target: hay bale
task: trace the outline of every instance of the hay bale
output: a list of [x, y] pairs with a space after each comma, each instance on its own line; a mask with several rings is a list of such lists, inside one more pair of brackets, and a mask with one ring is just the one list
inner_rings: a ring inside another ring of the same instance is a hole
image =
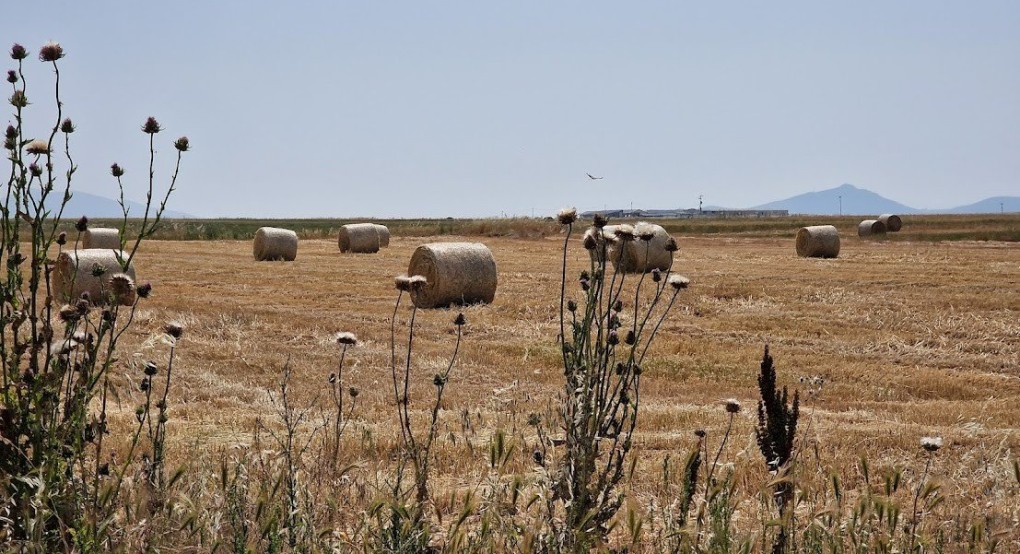
[[898, 215], [892, 214], [882, 214], [877, 219], [883, 223], [888, 232], [899, 232], [902, 226], [902, 220]]
[[113, 249], [120, 250], [122, 246], [118, 229], [108, 228], [90, 228], [82, 233], [81, 247], [84, 249]]
[[804, 227], [799, 230], [796, 237], [796, 250], [799, 257], [812, 257], [833, 258], [837, 257], [840, 249], [840, 243], [838, 231], [834, 226], [829, 225]]
[[375, 224], [367, 223], [360, 223], [358, 224], [349, 224], [341, 226], [338, 236], [338, 245], [341, 252], [366, 253], [375, 253], [379, 251], [381, 243], [381, 235]]
[[257, 230], [253, 245], [253, 253], [256, 261], [273, 261], [277, 260], [292, 261], [296, 258], [298, 246], [298, 235], [292, 230], [268, 227], [262, 227]]
[[435, 308], [455, 304], [492, 303], [497, 287], [497, 273], [495, 260], [489, 248], [479, 243], [435, 243], [419, 246], [412, 255], [408, 268], [407, 275], [423, 275], [427, 280], [427, 284], [420, 290], [412, 294], [412, 300], [418, 308]]
[[884, 235], [886, 232], [886, 226], [881, 220], [865, 220], [860, 222], [858, 228], [858, 233], [859, 237], [865, 237], [875, 235]]
[[379, 237], [380, 248], [387, 247], [389, 246], [390, 238], [390, 233], [388, 229], [385, 225], [378, 224], [374, 224], [378, 233]]
[[582, 236], [582, 241], [586, 241], [589, 236], [596, 242], [596, 247], [587, 251], [592, 262], [598, 263], [599, 259], [604, 253], [608, 260], [610, 246], [616, 241], [615, 232], [617, 225], [606, 225], [600, 230], [593, 226], [588, 229]]
[[[134, 280], [135, 272], [133, 265], [123, 272], [118, 256], [126, 261], [128, 255], [121, 250], [105, 249], [80, 249], [76, 251], [65, 251], [60, 253], [51, 272], [50, 285], [55, 295], [63, 302], [70, 302], [78, 299], [83, 292], [88, 292], [92, 303], [98, 305], [107, 303], [111, 277], [124, 272]], [[121, 303], [126, 305], [133, 303], [133, 295], [121, 297]], [[93, 276], [93, 270], [95, 266], [103, 267], [104, 273], [100, 276]]]
[[[635, 240], [615, 240], [610, 243], [609, 258], [617, 272], [632, 273], [646, 273], [658, 269], [662, 271], [670, 269], [673, 259], [672, 252], [666, 249], [666, 244], [671, 238], [664, 228], [658, 225], [639, 221], [633, 228], [635, 236]], [[648, 242], [637, 237], [650, 232], [653, 238]]]

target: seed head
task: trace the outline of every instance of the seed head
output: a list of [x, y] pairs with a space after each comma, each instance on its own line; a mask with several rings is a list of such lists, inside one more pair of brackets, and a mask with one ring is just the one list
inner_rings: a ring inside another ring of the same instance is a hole
[[655, 229], [650, 225], [641, 225], [636, 229], [636, 233], [639, 239], [646, 242], [651, 241], [655, 236]]
[[141, 128], [144, 133], [149, 134], [154, 134], [159, 133], [162, 129], [160, 125], [157, 120], [153, 117], [148, 117], [146, 121]]
[[331, 385], [336, 383], [337, 377], [336, 373], [335, 372], [331, 372], [329, 376], [328, 381]]
[[678, 245], [676, 241], [673, 237], [669, 237], [664, 245], [664, 249], [669, 252], [675, 252], [679, 250]]
[[25, 108], [29, 103], [26, 94], [21, 90], [17, 90], [12, 93], [9, 101], [11, 105], [17, 108]]
[[624, 307], [622, 300], [618, 300], [613, 304], [612, 308], [614, 312], [619, 312], [623, 311]]
[[84, 316], [88, 314], [90, 307], [89, 299], [87, 292], [83, 292], [81, 298], [75, 303], [75, 308], [80, 316]]
[[438, 373], [434, 375], [433, 384], [438, 387], [442, 387], [446, 382], [447, 378]]
[[91, 269], [91, 275], [94, 277], [100, 277], [106, 273], [106, 268], [98, 264], [94, 264]]
[[51, 41], [42, 47], [39, 52], [39, 60], [45, 62], [54, 62], [63, 57], [64, 57], [64, 52], [59, 43], [53, 42]]
[[576, 301], [570, 299], [567, 303], [567, 307], [568, 311], [573, 312], [577, 311], [577, 305]]
[[943, 443], [943, 439], [940, 437], [922, 437], [920, 440], [920, 444], [923, 449], [929, 452], [936, 452], [942, 447]]
[[140, 298], [148, 298], [151, 294], [152, 288], [152, 284], [147, 282], [137, 287], [137, 293]]
[[69, 134], [75, 132], [75, 126], [70, 118], [65, 118], [61, 124], [60, 129], [62, 133]]
[[459, 327], [460, 326], [462, 326], [466, 324], [466, 319], [463, 313], [458, 313], [454, 320], [454, 324]]
[[607, 339], [607, 344], [611, 345], [616, 345], [619, 343], [619, 339], [618, 332], [614, 329], [609, 332]]
[[627, 241], [632, 241], [635, 239], [635, 235], [633, 226], [626, 224], [621, 224], [615, 229], [614, 233], [616, 237], [620, 240]]
[[5, 131], [5, 138], [9, 139], [13, 139], [17, 138], [18, 134], [17, 129], [12, 125], [8, 125]]
[[359, 389], [356, 388], [352, 386], [353, 387], [349, 387], [348, 392], [349, 395], [352, 399], [356, 398], [359, 394]]
[[34, 177], [40, 177], [42, 174], [42, 168], [35, 163], [30, 163], [29, 168], [30, 174]]
[[61, 320], [67, 323], [72, 323], [78, 320], [80, 317], [77, 307], [70, 305], [65, 305], [60, 308], [59, 312], [59, 316]]
[[405, 292], [409, 292], [411, 289], [410, 278], [406, 275], [399, 275], [394, 278], [394, 283], [397, 290]]
[[625, 343], [628, 345], [634, 345], [636, 342], [636, 333], [632, 330], [628, 330], [625, 336]]
[[39, 139], [35, 139], [29, 143], [26, 147], [26, 151], [30, 154], [40, 155], [43, 154], [47, 154], [51, 151], [48, 144], [45, 140]]
[[20, 60], [25, 59], [28, 55], [28, 53], [24, 46], [16, 43], [12, 47], [10, 53], [10, 57], [15, 60]]
[[113, 163], [110, 167], [112, 176], [118, 178], [124, 175], [124, 171], [122, 167], [117, 163]]
[[727, 413], [734, 414], [739, 413], [741, 409], [741, 405], [739, 401], [735, 399], [731, 398], [724, 401], [725, 409]]
[[152, 361], [148, 361], [144, 367], [144, 374], [151, 377], [156, 375], [158, 371], [157, 365]]
[[348, 346], [357, 344], [357, 338], [355, 334], [350, 332], [341, 332], [336, 335], [336, 342], [339, 344]]
[[189, 150], [190, 147], [189, 140], [186, 136], [182, 136], [175, 141], [174, 145], [177, 150], [181, 152], [185, 152]]
[[600, 229], [604, 227], [607, 224], [608, 220], [604, 215], [600, 213], [596, 213], [593, 218], [593, 224], [592, 222], [593, 227]]
[[675, 290], [679, 290], [688, 288], [690, 281], [687, 277], [680, 275], [673, 274], [669, 277], [668, 282]]
[[419, 291], [423, 289], [427, 284], [427, 278], [421, 275], [415, 275], [408, 278], [410, 289], [412, 291]]
[[654, 268], [651, 272], [652, 280], [657, 283], [661, 281], [662, 277], [662, 274], [660, 269], [658, 268]]
[[60, 232], [56, 240], [57, 244], [61, 246], [65, 245], [67, 241], [67, 233], [65, 232]]
[[83, 215], [76, 223], [75, 227], [78, 232], [85, 232], [88, 228], [88, 218]]
[[179, 322], [175, 321], [171, 321], [165, 325], [164, 329], [165, 333], [175, 339], [180, 339], [183, 334], [183, 325]]
[[110, 279], [110, 293], [117, 301], [122, 302], [133, 303], [135, 290], [135, 284], [133, 280], [128, 274], [122, 273], [116, 273]]
[[598, 245], [598, 241], [595, 233], [601, 232], [594, 229], [588, 229], [584, 234], [582, 239], [583, 247], [587, 250], [594, 250]]
[[706, 431], [703, 429], [695, 429], [694, 433], [699, 439], [703, 439], [706, 435]]
[[12, 84], [14, 84], [18, 82], [18, 78], [17, 73], [13, 70], [8, 70], [7, 73], [7, 81]]
[[560, 224], [565, 225], [570, 225], [574, 223], [577, 219], [577, 213], [576, 208], [566, 208], [559, 211], [557, 215], [557, 218]]

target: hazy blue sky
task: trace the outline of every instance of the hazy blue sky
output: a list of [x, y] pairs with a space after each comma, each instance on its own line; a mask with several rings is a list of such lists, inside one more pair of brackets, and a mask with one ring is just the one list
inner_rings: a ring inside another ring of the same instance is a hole
[[[34, 55], [51, 38], [64, 46], [62, 98], [79, 128], [72, 147], [80, 164], [77, 189], [113, 197], [116, 185], [106, 171], [114, 160], [126, 167], [130, 195], [141, 198], [147, 148], [139, 126], [151, 114], [164, 123], [163, 154], [170, 160], [172, 139], [185, 133], [192, 141], [172, 208], [202, 216], [477, 216], [550, 213], [563, 206], [693, 207], [702, 193], [706, 204], [743, 207], [849, 182], [919, 208], [949, 207], [996, 195], [1020, 195], [1020, 2], [879, 1], [869, 2], [763, 2], [441, 1], [417, 2], [73, 1], [7, 4], [0, 25], [5, 50], [15, 41], [31, 49], [29, 98], [41, 109], [51, 75]], [[589, 182], [586, 171], [606, 178]]]

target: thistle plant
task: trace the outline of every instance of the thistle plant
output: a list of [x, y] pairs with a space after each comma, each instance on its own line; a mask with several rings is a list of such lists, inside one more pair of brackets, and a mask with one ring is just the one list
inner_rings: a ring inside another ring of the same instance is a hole
[[[558, 221], [567, 228], [563, 246], [559, 318], [565, 385], [560, 411], [561, 425], [565, 431], [564, 452], [558, 462], [550, 505], [552, 511], [558, 503], [564, 511], [564, 525], [556, 533], [557, 548], [586, 551], [605, 540], [610, 523], [622, 505], [624, 498], [619, 486], [627, 467], [640, 407], [640, 384], [643, 363], [653, 340], [680, 293], [690, 283], [686, 278], [671, 273], [675, 241], [667, 243], [671, 259], [670, 268], [643, 273], [629, 281], [627, 273], [610, 270], [610, 241], [637, 242], [636, 246], [648, 253], [653, 235], [636, 235], [632, 227], [625, 225], [618, 226], [614, 237], [604, 238], [605, 217], [597, 216], [582, 242], [589, 252], [590, 266], [579, 275], [580, 303], [567, 296], [567, 253], [577, 216], [575, 209], [559, 212]], [[625, 288], [634, 279], [633, 290]]]
[[[53, 265], [49, 256], [55, 244], [58, 255], [70, 240], [57, 230], [71, 196], [71, 183], [77, 167], [69, 146], [76, 127], [63, 111], [59, 62], [66, 54], [58, 43], [48, 43], [39, 50], [39, 60], [53, 72], [53, 125], [41, 134], [26, 128], [25, 117], [30, 101], [26, 62], [30, 54], [22, 45], [14, 44], [9, 53], [17, 68], [7, 71], [13, 122], [4, 129], [4, 147], [11, 167], [0, 202], [0, 247], [6, 266], [0, 281], [0, 511], [0, 537], [25, 549], [84, 551], [103, 548], [103, 534], [111, 519], [107, 509], [119, 486], [103, 456], [103, 436], [107, 431], [105, 412], [110, 370], [116, 365], [119, 339], [132, 323], [140, 301], [147, 297], [151, 287], [137, 286], [127, 273], [131, 257], [121, 260], [120, 271], [110, 275], [98, 265], [91, 272], [104, 283], [99, 295], [69, 298], [63, 306], [49, 279]], [[154, 212], [149, 201], [131, 252], [153, 231], [167, 199]], [[75, 247], [88, 224], [84, 217], [76, 227]], [[134, 447], [123, 460], [130, 464]]]
[[[799, 417], [799, 391], [793, 392], [792, 407], [786, 386], [779, 394], [776, 384], [776, 371], [767, 345], [761, 362], [758, 380], [760, 399], [758, 406], [758, 423], [755, 430], [758, 445], [770, 473], [776, 474], [787, 470], [794, 452], [796, 431]], [[793, 501], [794, 491], [793, 483], [788, 479], [776, 479], [773, 498], [780, 517], [781, 524], [773, 546], [773, 552], [779, 554], [787, 551], [787, 527], [793, 527], [785, 519], [793, 513], [789, 509]]]

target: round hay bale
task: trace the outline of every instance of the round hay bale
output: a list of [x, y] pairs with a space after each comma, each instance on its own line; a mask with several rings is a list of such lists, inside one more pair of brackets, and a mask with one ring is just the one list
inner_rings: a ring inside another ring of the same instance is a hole
[[858, 228], [858, 233], [859, 237], [865, 237], [875, 235], [884, 235], [886, 232], [886, 226], [881, 220], [865, 220], [860, 222]]
[[298, 237], [295, 231], [286, 229], [267, 227], [263, 227], [258, 229], [255, 235], [253, 246], [253, 253], [256, 261], [273, 261], [277, 260], [292, 261], [296, 258], [298, 247]]
[[390, 233], [388, 228], [384, 225], [378, 224], [374, 224], [377, 230], [379, 237], [380, 248], [387, 247], [389, 246], [390, 238]]
[[408, 268], [407, 275], [423, 275], [427, 280], [426, 285], [419, 291], [412, 293], [412, 300], [418, 308], [430, 308], [443, 307], [453, 304], [463, 305], [477, 303], [489, 304], [493, 301], [497, 286], [497, 269], [492, 253], [488, 247], [479, 243], [435, 243], [419, 246], [412, 255]]
[[108, 228], [90, 228], [82, 233], [81, 246], [84, 249], [113, 249], [120, 250], [122, 246], [118, 229]]
[[381, 242], [381, 235], [376, 224], [366, 223], [360, 223], [358, 224], [349, 224], [341, 226], [338, 236], [338, 245], [341, 252], [364, 253], [375, 253], [379, 251]]
[[902, 220], [898, 215], [892, 214], [882, 214], [877, 219], [883, 223], [888, 232], [899, 232], [902, 226]]
[[[643, 222], [639, 222], [634, 227], [635, 240], [616, 240], [610, 244], [609, 259], [613, 264], [616, 271], [627, 273], [646, 273], [658, 269], [663, 272], [671, 267], [673, 258], [672, 253], [665, 248], [671, 236], [659, 225]], [[641, 240], [640, 235], [651, 233], [652, 237], [650, 241]]]
[[796, 249], [798, 256], [805, 257], [837, 258], [840, 248], [840, 243], [838, 231], [834, 226], [829, 225], [804, 227], [799, 230], [796, 237]]
[[[70, 302], [78, 299], [83, 292], [88, 292], [90, 300], [94, 305], [106, 304], [109, 294], [111, 277], [124, 272], [134, 280], [135, 272], [133, 265], [123, 272], [119, 258], [126, 260], [128, 255], [120, 250], [108, 249], [80, 249], [76, 251], [65, 251], [60, 253], [51, 272], [50, 285], [56, 296], [63, 302]], [[133, 294], [120, 297], [121, 304], [128, 305], [134, 301]], [[105, 270], [101, 276], [92, 275], [96, 265]]]

